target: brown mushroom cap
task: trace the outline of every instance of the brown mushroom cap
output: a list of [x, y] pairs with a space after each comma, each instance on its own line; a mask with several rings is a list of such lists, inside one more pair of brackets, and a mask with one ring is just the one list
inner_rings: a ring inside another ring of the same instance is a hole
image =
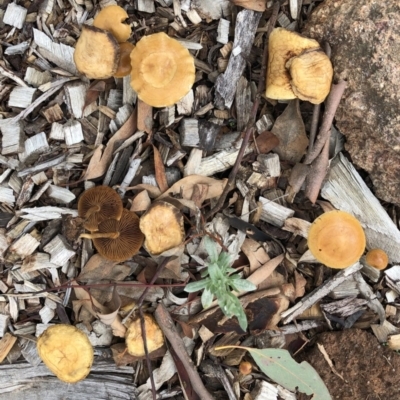
[[[145, 355], [141, 326], [140, 322], [140, 318], [132, 321], [128, 328], [125, 338], [126, 345], [129, 353], [134, 356], [140, 357]], [[145, 314], [144, 317], [145, 323], [144, 323], [146, 335], [146, 342], [149, 354], [163, 346], [164, 342], [163, 334], [158, 324], [151, 315]]]
[[291, 87], [289, 71], [286, 68], [286, 63], [293, 57], [297, 56], [307, 49], [316, 49], [320, 48], [319, 44], [316, 40], [303, 37], [295, 32], [289, 31], [283, 28], [275, 28], [271, 33], [269, 40], [268, 51], [269, 55], [268, 60], [266, 90], [266, 97], [278, 100], [288, 100], [297, 98]]
[[88, 338], [82, 331], [71, 325], [60, 324], [48, 327], [39, 337], [37, 341], [37, 349], [40, 357], [48, 368], [61, 380], [68, 383], [75, 383], [83, 379], [89, 374], [93, 361], [94, 352], [91, 344]]
[[74, 55], [74, 61], [79, 72], [83, 74], [90, 79], [105, 79], [114, 75], [117, 70], [120, 56], [119, 51], [120, 51], [118, 43], [114, 36], [110, 33], [104, 30], [91, 26], [83, 25], [81, 34], [76, 44]]
[[128, 42], [125, 42], [120, 44], [120, 58], [117, 71], [114, 75], [114, 77], [120, 78], [129, 75], [131, 71], [131, 64], [130, 55], [132, 51], [135, 47], [134, 45]]
[[286, 66], [289, 70], [291, 78], [290, 84], [294, 93], [299, 99], [310, 102], [314, 104], [319, 104], [323, 102], [328, 95], [330, 91], [333, 75], [333, 68], [330, 60], [326, 54], [320, 49], [312, 49], [304, 52], [298, 56], [292, 58], [287, 62]]
[[188, 93], [193, 85], [195, 78], [195, 69], [194, 60], [187, 49], [180, 44], [177, 40], [171, 38], [164, 33], [157, 33], [142, 38], [131, 53], [131, 62], [132, 66], [131, 77], [131, 86], [138, 93], [138, 97], [146, 103], [154, 107], [164, 107], [173, 105]]
[[112, 219], [105, 220], [99, 224], [99, 229], [97, 233], [87, 234], [80, 235], [81, 237], [92, 238], [95, 247], [101, 256], [112, 261], [120, 262], [125, 261], [130, 258], [138, 252], [143, 243], [144, 237], [139, 228], [139, 217], [134, 213], [124, 209], [121, 217], [119, 221]]
[[144, 246], [151, 254], [156, 255], [160, 254], [179, 245], [183, 242], [185, 233], [183, 216], [177, 208], [171, 204], [163, 201], [156, 201], [140, 219], [140, 228], [145, 236], [145, 241]]
[[84, 226], [87, 229], [91, 231], [97, 231], [100, 223], [105, 220], [110, 219], [114, 219], [119, 220], [123, 212], [123, 204], [121, 199], [117, 192], [108, 186], [97, 186], [83, 192], [78, 201], [78, 213], [80, 217], [85, 219]]
[[365, 259], [366, 263], [371, 266], [375, 268], [380, 270], [384, 270], [387, 266], [389, 261], [387, 253], [381, 249], [372, 249], [367, 252]]
[[364, 251], [366, 243], [365, 235], [362, 227], [359, 221], [353, 216], [347, 212], [334, 210], [323, 214], [314, 221], [311, 225], [308, 234], [308, 246], [311, 252], [316, 259], [325, 265], [332, 268], [343, 269], [355, 263], [360, 258]]
[[116, 39], [120, 43], [124, 42], [128, 40], [131, 34], [131, 26], [123, 22], [128, 18], [127, 12], [121, 7], [117, 5], [111, 5], [102, 9], [96, 16], [93, 22], [93, 26], [102, 29], [111, 33]]

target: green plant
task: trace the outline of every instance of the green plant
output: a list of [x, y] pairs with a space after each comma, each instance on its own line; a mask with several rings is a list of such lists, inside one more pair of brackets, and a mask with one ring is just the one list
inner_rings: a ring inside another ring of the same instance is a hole
[[247, 280], [241, 278], [238, 274], [230, 275], [237, 271], [231, 267], [233, 261], [231, 255], [226, 252], [221, 252], [218, 256], [218, 251], [216, 243], [208, 236], [204, 238], [204, 245], [210, 259], [203, 264], [207, 267], [201, 273], [202, 280], [190, 283], [185, 288], [185, 292], [196, 292], [204, 289], [201, 298], [202, 304], [204, 308], [208, 308], [211, 304], [215, 296], [223, 313], [229, 318], [236, 316], [240, 326], [243, 330], [247, 330], [247, 318], [241, 303], [232, 291], [251, 291], [256, 289], [255, 285]]

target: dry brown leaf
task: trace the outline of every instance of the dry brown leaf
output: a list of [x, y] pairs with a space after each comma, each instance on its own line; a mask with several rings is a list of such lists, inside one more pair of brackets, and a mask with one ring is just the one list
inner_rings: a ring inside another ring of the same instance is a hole
[[[120, 316], [118, 315], [119, 305], [116, 310], [111, 311], [108, 307], [104, 306], [100, 303], [86, 290], [80, 287], [76, 281], [72, 281], [70, 285], [74, 287], [74, 292], [77, 299], [82, 301], [82, 306], [92, 315], [101, 319], [100, 314], [104, 320], [101, 321], [106, 324], [112, 327], [114, 336], [124, 337], [126, 329], [124, 325], [122, 324]], [[120, 303], [119, 296], [116, 290], [114, 290], [113, 295], [113, 300], [109, 303], [114, 307]], [[111, 323], [106, 323], [111, 321]]]
[[230, 0], [230, 2], [237, 6], [243, 7], [243, 8], [260, 12], [264, 12], [266, 9], [266, 0]]
[[272, 150], [279, 145], [279, 141], [278, 137], [273, 134], [272, 132], [268, 131], [264, 131], [255, 139], [256, 146], [260, 154], [266, 154], [268, 153]]
[[0, 362], [3, 362], [6, 357], [11, 350], [17, 339], [18, 338], [14, 336], [7, 332], [0, 341]]
[[161, 194], [161, 192], [159, 188], [155, 186], [148, 184], [140, 184], [130, 187], [126, 187], [125, 190], [146, 190], [150, 198], [154, 199], [160, 196]]
[[278, 265], [282, 262], [284, 258], [283, 254], [280, 255], [266, 262], [265, 264], [260, 267], [248, 277], [247, 280], [251, 282], [255, 285], [258, 286], [262, 284], [274, 271]]
[[295, 298], [303, 297], [305, 293], [305, 287], [307, 283], [306, 279], [304, 278], [302, 274], [298, 273], [295, 269], [294, 273], [295, 279]]
[[85, 180], [89, 180], [97, 178], [103, 176], [106, 172], [111, 162], [114, 146], [122, 141], [124, 141], [134, 134], [137, 128], [137, 118], [135, 110], [134, 110], [131, 115], [128, 119], [116, 133], [109, 139], [105, 148], [103, 152], [102, 151], [104, 146], [99, 146], [95, 151], [91, 159], [84, 177]]
[[245, 239], [241, 249], [248, 259], [250, 264], [249, 272], [247, 273], [251, 274], [260, 267], [270, 260], [270, 258], [265, 250], [262, 245], [252, 239]]
[[152, 132], [153, 122], [153, 107], [138, 99], [138, 119], [137, 126], [138, 130], [143, 131], [144, 131], [149, 134], [153, 133]]
[[106, 82], [103, 80], [97, 81], [99, 80], [95, 80], [89, 87], [86, 93], [84, 106], [83, 107], [83, 111], [84, 111], [86, 107], [92, 103], [97, 100], [100, 95], [100, 93], [105, 91], [106, 86]]
[[165, 168], [160, 153], [157, 148], [153, 145], [154, 158], [155, 174], [156, 180], [159, 187], [162, 193], [163, 193], [168, 190], [168, 185], [165, 172]]
[[118, 263], [111, 261], [104, 258], [98, 254], [94, 254], [85, 265], [81, 273], [77, 278], [78, 281], [85, 281], [90, 280], [97, 281], [107, 279], [114, 266]]
[[138, 212], [145, 211], [149, 208], [151, 204], [151, 200], [147, 191], [143, 190], [136, 195], [132, 202], [132, 204], [130, 208], [130, 211], [134, 212]]
[[278, 137], [280, 144], [273, 150], [279, 155], [281, 160], [288, 161], [295, 163], [300, 161], [303, 156], [308, 145], [308, 139], [305, 130], [304, 124], [301, 116], [298, 99], [290, 101], [283, 113], [277, 118], [271, 131]]
[[206, 200], [208, 192], [208, 186], [205, 184], [195, 184], [193, 188], [193, 193], [191, 199], [195, 204], [198, 208], [200, 208], [203, 202]]
[[190, 175], [180, 180], [173, 185], [165, 192], [156, 199], [159, 200], [167, 196], [171, 196], [178, 195], [182, 193], [183, 198], [189, 200], [192, 198], [193, 193], [195, 185], [204, 184], [208, 186], [208, 190], [207, 194], [206, 199], [210, 199], [221, 195], [227, 182], [227, 179], [219, 180], [212, 178], [199, 175]]

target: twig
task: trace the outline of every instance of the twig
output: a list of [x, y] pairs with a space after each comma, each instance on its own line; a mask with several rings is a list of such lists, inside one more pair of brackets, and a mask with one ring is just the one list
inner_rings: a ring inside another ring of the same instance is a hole
[[205, 219], [207, 220], [215, 215], [222, 207], [229, 192], [233, 189], [236, 175], [248, 144], [250, 138], [253, 133], [257, 112], [260, 103], [261, 93], [264, 91], [268, 53], [268, 42], [271, 31], [275, 25], [280, 7], [279, 1], [275, 1], [273, 8], [272, 14], [269, 20], [269, 24], [264, 47], [262, 65], [256, 98], [253, 104], [248, 122], [246, 128], [244, 137], [237, 157], [234, 165], [229, 175], [228, 181], [214, 208], [212, 209], [206, 214]]
[[326, 142], [330, 134], [331, 127], [336, 111], [341, 99], [347, 84], [345, 81], [339, 81], [339, 83], [335, 85], [332, 85], [332, 88], [326, 102], [326, 106], [318, 136], [313, 147], [308, 151], [304, 161], [305, 164], [311, 164], [317, 157], [320, 153]]
[[214, 399], [205, 387], [193, 363], [186, 350], [184, 343], [179, 334], [169, 313], [163, 304], [161, 302], [157, 307], [155, 314], [154, 314], [157, 322], [184, 366], [194, 389], [198, 395], [203, 400], [214, 400]]
[[319, 117], [320, 115], [321, 104], [315, 104], [313, 108], [313, 112], [310, 130], [309, 139], [309, 151], [311, 151], [313, 147], [318, 128]]
[[4, 76], [12, 80], [19, 85], [23, 87], [31, 87], [28, 85], [20, 78], [13, 72], [6, 68], [0, 65], [0, 73]]

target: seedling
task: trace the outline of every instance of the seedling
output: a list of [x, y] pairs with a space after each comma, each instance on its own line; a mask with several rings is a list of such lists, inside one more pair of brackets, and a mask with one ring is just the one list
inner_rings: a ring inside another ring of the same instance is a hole
[[208, 237], [204, 238], [204, 245], [210, 260], [205, 262], [206, 268], [202, 271], [201, 275], [203, 279], [199, 281], [190, 283], [185, 288], [185, 292], [196, 292], [204, 289], [201, 299], [204, 308], [208, 308], [211, 304], [215, 296], [223, 313], [229, 318], [236, 316], [241, 327], [245, 332], [248, 326], [246, 314], [238, 297], [231, 291], [252, 291], [256, 289], [255, 285], [245, 279], [241, 279], [238, 274], [230, 275], [237, 271], [231, 267], [233, 261], [231, 255], [226, 252], [222, 252], [218, 255], [217, 243]]

